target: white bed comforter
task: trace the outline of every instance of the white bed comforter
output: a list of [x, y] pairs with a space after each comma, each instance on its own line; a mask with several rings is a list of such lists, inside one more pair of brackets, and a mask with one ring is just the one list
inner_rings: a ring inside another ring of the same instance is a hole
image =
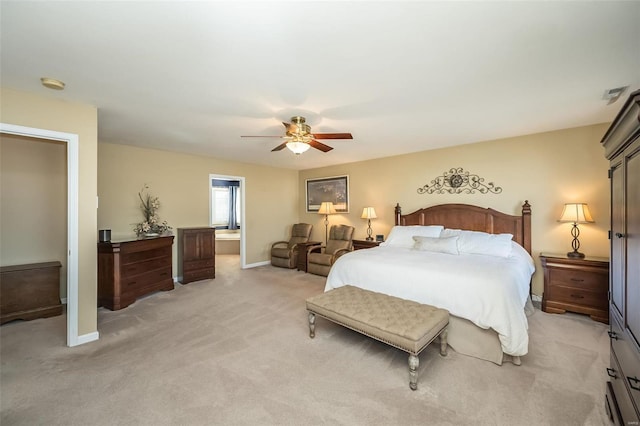
[[366, 289], [447, 309], [453, 315], [469, 320], [479, 327], [486, 329], [491, 328], [498, 333], [504, 353], [515, 356], [526, 355], [528, 350], [528, 324], [524, 309], [529, 293], [529, 282], [535, 269], [532, 258], [519, 246], [520, 250], [514, 250], [512, 256], [507, 258], [484, 255], [453, 255], [393, 247], [381, 247], [354, 251], [340, 257], [332, 267], [327, 279], [325, 291], [346, 285], [352, 285]]

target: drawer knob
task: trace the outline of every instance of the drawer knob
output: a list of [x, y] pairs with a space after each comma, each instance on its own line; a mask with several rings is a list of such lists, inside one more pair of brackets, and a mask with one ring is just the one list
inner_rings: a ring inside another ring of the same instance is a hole
[[576, 282], [583, 282], [584, 280], [585, 279], [572, 278], [569, 280]]
[[627, 376], [627, 380], [631, 388], [637, 391], [640, 391], [640, 380], [636, 377], [631, 377]]
[[623, 233], [617, 232], [616, 231], [615, 236], [618, 238], [623, 238], [626, 236]]
[[608, 334], [610, 338], [614, 340], [618, 340], [618, 337], [616, 333], [612, 331], [608, 331]]
[[583, 299], [584, 297], [584, 296], [577, 294], [571, 294], [571, 297], [575, 299]]
[[607, 373], [609, 377], [616, 379], [617, 378], [616, 371], [614, 369], [610, 368], [606, 368]]

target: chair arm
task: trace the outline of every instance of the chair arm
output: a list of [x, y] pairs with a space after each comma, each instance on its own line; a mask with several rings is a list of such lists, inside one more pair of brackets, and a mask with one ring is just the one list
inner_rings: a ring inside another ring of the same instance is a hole
[[349, 249], [340, 249], [336, 251], [333, 256], [333, 261], [337, 260], [339, 257], [353, 250]]
[[283, 245], [288, 245], [288, 241], [279, 241], [272, 244], [272, 249], [276, 247], [276, 245], [285, 244]]
[[310, 246], [307, 251], [307, 254], [311, 254], [312, 252], [316, 252], [320, 253], [327, 247], [323, 245], [316, 245], [314, 246]]

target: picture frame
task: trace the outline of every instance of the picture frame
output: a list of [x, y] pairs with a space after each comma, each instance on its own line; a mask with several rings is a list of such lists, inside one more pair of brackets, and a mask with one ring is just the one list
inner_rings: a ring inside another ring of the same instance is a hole
[[332, 202], [337, 213], [349, 213], [349, 176], [347, 175], [333, 177], [306, 179], [306, 212], [318, 212], [323, 202]]

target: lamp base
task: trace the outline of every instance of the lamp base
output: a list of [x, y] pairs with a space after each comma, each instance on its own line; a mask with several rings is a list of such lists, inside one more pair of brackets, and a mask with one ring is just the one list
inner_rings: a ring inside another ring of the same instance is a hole
[[572, 251], [574, 252], [568, 252], [567, 255], [570, 258], [584, 258], [585, 256], [585, 254], [577, 251]]
[[369, 236], [367, 238], [366, 236], [366, 241], [373, 241], [374, 239], [373, 237]]

